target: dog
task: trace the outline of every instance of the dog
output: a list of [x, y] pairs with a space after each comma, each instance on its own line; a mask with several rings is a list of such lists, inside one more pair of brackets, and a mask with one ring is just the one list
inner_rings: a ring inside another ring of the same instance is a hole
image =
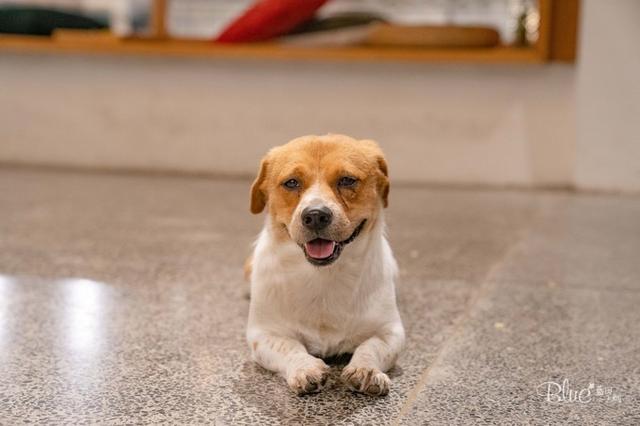
[[257, 240], [247, 271], [251, 282], [247, 339], [254, 361], [266, 369], [280, 374], [297, 395], [319, 392], [326, 385], [329, 369], [322, 358], [343, 354], [352, 354], [350, 361], [342, 371], [341, 379], [351, 390], [371, 395], [387, 395], [391, 381], [385, 372], [393, 366], [404, 344], [405, 333], [396, 303], [395, 284], [398, 268], [386, 236], [383, 210], [388, 204], [389, 184], [387, 163], [379, 146], [371, 140], [357, 140], [347, 136], [330, 134], [323, 136], [303, 136], [273, 149], [262, 159], [257, 177], [251, 188], [251, 212], [258, 215], [266, 208], [268, 213], [265, 224]]

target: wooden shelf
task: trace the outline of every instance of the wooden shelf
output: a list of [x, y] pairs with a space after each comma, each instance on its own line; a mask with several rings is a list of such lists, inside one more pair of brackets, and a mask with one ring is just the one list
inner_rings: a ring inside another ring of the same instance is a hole
[[165, 26], [166, 0], [154, 0], [152, 33], [154, 38], [144, 39], [140, 38], [120, 39], [103, 30], [98, 32], [66, 30], [57, 31], [51, 38], [43, 37], [0, 35], [0, 52], [25, 52], [54, 54], [67, 53], [98, 55], [137, 55], [234, 59], [289, 60], [312, 61], [381, 61], [487, 63], [518, 63], [531, 64], [555, 61], [574, 62], [576, 50], [579, 0], [538, 0], [540, 19], [539, 37], [535, 46], [527, 48], [501, 46], [490, 48], [429, 48], [357, 46], [349, 47], [302, 47], [272, 43], [233, 45], [216, 44], [212, 42], [167, 39]]
[[510, 63], [541, 63], [547, 60], [536, 48], [497, 47], [493, 48], [461, 48], [439, 49], [363, 47], [296, 47], [273, 43], [268, 43], [237, 45], [223, 45], [210, 42], [163, 39], [119, 39], [104, 33], [78, 35], [74, 32], [65, 31], [51, 38], [23, 36], [0, 35], [0, 52], [64, 53], [167, 56], [233, 59], [251, 59], [321, 61], [398, 61], [421, 62]]

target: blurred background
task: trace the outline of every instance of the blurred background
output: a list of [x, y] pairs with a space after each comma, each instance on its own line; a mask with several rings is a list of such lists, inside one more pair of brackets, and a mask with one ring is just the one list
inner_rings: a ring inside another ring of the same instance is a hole
[[[640, 417], [640, 346], [628, 336], [640, 334], [640, 0], [0, 0], [0, 424], [345, 424], [627, 424]], [[397, 299], [407, 334], [407, 346], [390, 375], [394, 384], [388, 398], [361, 398], [339, 383], [340, 365], [332, 366], [332, 387], [311, 399], [294, 397], [283, 380], [252, 363], [245, 337], [249, 289], [241, 270], [265, 216], [249, 214], [249, 187], [266, 150], [302, 135], [331, 133], [378, 140], [387, 155], [392, 183], [388, 217], [390, 242], [399, 265]], [[546, 385], [569, 391], [569, 401], [560, 403], [539, 392]], [[594, 390], [590, 404], [575, 399]]]
[[89, 169], [126, 170], [233, 176], [253, 176], [258, 160], [269, 148], [304, 134], [342, 133], [377, 140], [386, 150], [395, 182], [639, 191], [640, 187], [640, 46], [640, 3], [633, 0], [610, 2], [591, 0], [317, 0], [307, 2], [234, 0], [0, 0], [0, 82], [1, 163]]

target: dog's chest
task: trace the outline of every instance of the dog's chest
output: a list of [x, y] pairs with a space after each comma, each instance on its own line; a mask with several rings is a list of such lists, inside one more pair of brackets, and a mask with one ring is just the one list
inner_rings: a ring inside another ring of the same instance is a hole
[[372, 328], [366, 325], [361, 315], [357, 314], [353, 315], [345, 315], [341, 312], [339, 313], [330, 310], [314, 309], [309, 315], [303, 318], [297, 318], [294, 327], [310, 353], [320, 356], [328, 356], [352, 351], [367, 338], [365, 331]]
[[379, 327], [382, 317], [381, 313], [367, 291], [363, 291], [363, 283], [358, 281], [359, 277], [347, 274], [343, 274], [339, 276], [327, 277], [306, 277], [306, 281], [288, 294], [289, 306], [295, 305], [298, 308], [285, 310], [288, 322], [304, 342], [310, 353], [321, 356], [328, 356], [352, 351], [372, 334]]
[[396, 269], [394, 259], [384, 237], [377, 233], [370, 244], [365, 244], [365, 240], [356, 242], [343, 254], [338, 263], [329, 267], [319, 268], [309, 265], [295, 245], [273, 245], [264, 233], [256, 248], [252, 290], [252, 313], [249, 320], [263, 327], [273, 329], [302, 341], [309, 352], [317, 356], [328, 356], [352, 351], [384, 326], [396, 313], [393, 281]]

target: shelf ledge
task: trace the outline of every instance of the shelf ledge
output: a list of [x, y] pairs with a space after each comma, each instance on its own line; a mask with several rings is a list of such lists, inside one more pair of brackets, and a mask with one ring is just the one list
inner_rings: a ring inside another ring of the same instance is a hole
[[108, 34], [90, 34], [76, 35], [69, 32], [61, 32], [50, 38], [28, 36], [0, 35], [0, 52], [22, 52], [55, 54], [60, 53], [128, 55], [238, 59], [293, 60], [316, 61], [380, 61], [486, 63], [542, 63], [547, 61], [535, 48], [519, 48], [503, 46], [491, 48], [414, 48], [353, 46], [349, 47], [308, 47], [288, 46], [276, 43], [236, 44], [217, 44], [207, 41], [196, 41], [165, 39], [120, 39]]

